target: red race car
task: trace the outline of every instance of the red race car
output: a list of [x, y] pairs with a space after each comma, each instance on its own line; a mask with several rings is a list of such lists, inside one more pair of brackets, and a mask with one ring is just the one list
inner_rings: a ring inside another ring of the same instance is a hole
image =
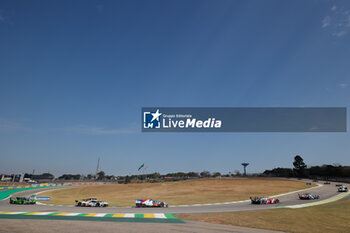
[[261, 197], [250, 197], [252, 205], [253, 204], [277, 204], [279, 203], [279, 199], [275, 198]]

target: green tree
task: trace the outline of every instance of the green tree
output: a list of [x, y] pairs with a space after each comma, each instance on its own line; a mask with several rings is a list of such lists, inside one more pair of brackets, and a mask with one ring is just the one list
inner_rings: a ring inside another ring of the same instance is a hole
[[126, 177], [125, 175], [124, 184], [127, 184], [131, 182], [131, 180], [130, 176], [127, 175]]
[[211, 175], [212, 174], [208, 171], [204, 171], [200, 173], [200, 176], [203, 177], [210, 177]]
[[294, 158], [294, 163], [293, 161], [294, 169], [294, 170], [298, 176], [299, 177], [301, 177], [305, 175], [305, 168], [307, 167], [303, 160], [303, 159], [300, 155], [296, 155]]
[[196, 172], [188, 172], [187, 175], [189, 177], [199, 177], [199, 174]]
[[97, 179], [99, 180], [103, 180], [105, 177], [105, 172], [103, 171], [101, 171], [97, 173]]

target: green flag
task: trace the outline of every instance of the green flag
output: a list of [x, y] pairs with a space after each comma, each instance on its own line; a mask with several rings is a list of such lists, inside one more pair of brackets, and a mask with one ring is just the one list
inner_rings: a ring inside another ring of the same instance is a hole
[[138, 171], [142, 168], [144, 167], [144, 162], [138, 169]]

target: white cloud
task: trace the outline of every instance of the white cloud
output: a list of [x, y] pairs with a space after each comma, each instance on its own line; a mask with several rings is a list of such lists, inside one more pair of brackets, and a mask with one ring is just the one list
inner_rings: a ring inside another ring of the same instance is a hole
[[330, 16], [326, 16], [322, 21], [322, 28], [324, 28], [330, 25], [331, 20]]
[[309, 127], [309, 131], [315, 131], [319, 130], [319, 127], [318, 126], [314, 126], [310, 128]]
[[347, 30], [343, 30], [338, 32], [333, 33], [334, 36], [339, 37], [340, 37], [346, 34], [347, 32]]
[[350, 13], [345, 21], [345, 27], [350, 27]]
[[332, 35], [336, 37], [341, 37], [347, 34], [350, 30], [350, 12], [349, 10], [345, 10], [336, 6], [334, 6], [330, 8], [330, 12], [321, 22], [322, 28], [327, 28], [327, 29], [330, 33]]
[[340, 86], [338, 87], [343, 88], [347, 88], [347, 84], [346, 83], [342, 83], [338, 85]]
[[9, 120], [4, 118], [0, 118], [0, 132], [16, 132], [14, 131], [28, 132], [35, 133], [44, 132], [44, 130], [43, 129], [35, 128], [28, 127], [22, 124], [23, 119], [18, 121], [14, 120]]
[[106, 129], [102, 127], [81, 126], [76, 126], [78, 127], [74, 127], [66, 128], [67, 131], [69, 131], [82, 134], [99, 135], [110, 135], [125, 134], [129, 134], [134, 132], [132, 130], [124, 129]]

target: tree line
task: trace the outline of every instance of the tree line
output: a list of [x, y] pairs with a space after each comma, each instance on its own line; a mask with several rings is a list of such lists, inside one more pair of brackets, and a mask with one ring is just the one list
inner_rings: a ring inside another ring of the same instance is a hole
[[191, 179], [200, 178], [211, 178], [237, 176], [241, 176], [240, 172], [236, 171], [235, 175], [230, 173], [226, 174], [222, 174], [219, 172], [214, 172], [212, 173], [208, 171], [196, 172], [180, 172], [163, 174], [163, 175], [157, 172], [153, 173], [146, 174], [130, 175], [122, 176], [106, 175], [104, 171], [100, 171], [97, 175], [90, 174], [85, 176], [78, 174], [64, 174], [59, 177], [58, 176], [58, 180], [88, 180], [111, 181], [117, 181], [120, 183], [129, 183], [134, 180], [156, 182], [162, 180], [170, 180], [168, 181], [177, 180]]
[[262, 173], [267, 176], [286, 177], [310, 178], [346, 178], [350, 177], [350, 166], [343, 166], [339, 164], [335, 164], [331, 165], [325, 164], [321, 166], [312, 166], [308, 167], [300, 155], [294, 157], [293, 168], [282, 168], [278, 167], [271, 170], [266, 170]]
[[[204, 178], [230, 177], [237, 176], [243, 176], [237, 169], [234, 173], [221, 174], [220, 172], [211, 172], [207, 171], [197, 172], [179, 172], [163, 174], [163, 175], [157, 172], [146, 174], [130, 175], [122, 176], [106, 175], [104, 171], [101, 171], [96, 174], [80, 175], [82, 174], [63, 174], [56, 179], [63, 181], [80, 180], [116, 181], [119, 183], [129, 183], [133, 181], [152, 182], [173, 181], [189, 179]], [[311, 178], [317, 179], [318, 178], [328, 179], [333, 178], [350, 178], [350, 166], [343, 166], [339, 164], [316, 166], [312, 166], [308, 167], [300, 155], [295, 155], [293, 163], [293, 168], [275, 168], [271, 170], [266, 170], [260, 174], [255, 174], [250, 176], [263, 176], [286, 177]], [[25, 178], [38, 179], [54, 179], [54, 175], [48, 173], [44, 173], [40, 175], [35, 175], [25, 174]]]

